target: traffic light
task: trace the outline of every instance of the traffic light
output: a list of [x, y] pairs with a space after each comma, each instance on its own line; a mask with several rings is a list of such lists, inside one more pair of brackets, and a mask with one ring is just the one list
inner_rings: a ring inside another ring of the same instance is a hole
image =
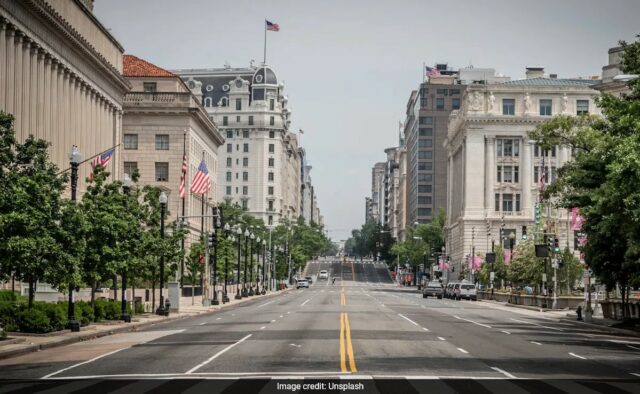
[[554, 242], [554, 251], [555, 253], [559, 253], [560, 251], [559, 243], [559, 239], [556, 235], [554, 238], [553, 244]]
[[539, 223], [540, 213], [540, 207], [537, 203], [534, 208], [534, 223], [537, 224]]
[[527, 235], [527, 226], [522, 226], [522, 238], [523, 240], [527, 240], [528, 236]]
[[215, 246], [216, 245], [216, 241], [215, 232], [214, 234], [213, 232], [208, 235], [208, 246], [211, 248]]

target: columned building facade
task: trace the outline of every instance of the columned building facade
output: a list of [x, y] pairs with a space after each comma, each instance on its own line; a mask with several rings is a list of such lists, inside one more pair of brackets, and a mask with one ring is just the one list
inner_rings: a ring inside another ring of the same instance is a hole
[[175, 71], [195, 93], [201, 96], [205, 110], [218, 126], [226, 144], [219, 150], [219, 162], [217, 199], [235, 202], [247, 209], [248, 213], [263, 220], [268, 225], [277, 225], [281, 219], [296, 220], [301, 213], [301, 163], [297, 135], [289, 131], [291, 114], [284, 91], [284, 84], [278, 80], [272, 69], [267, 66], [244, 68], [226, 68], [181, 70]]
[[[23, 141], [30, 135], [51, 142], [50, 153], [51, 160], [62, 170], [69, 168], [69, 155], [72, 145], [78, 145], [84, 160], [116, 146], [116, 157], [120, 152], [123, 96], [129, 89], [129, 85], [122, 75], [123, 48], [95, 17], [92, 12], [92, 2], [76, 0], [26, 0], [20, 1], [0, 0], [0, 110], [14, 115], [17, 139]], [[91, 167], [87, 161], [79, 167], [78, 191], [81, 196], [86, 188], [85, 178], [91, 173]], [[119, 174], [119, 160], [110, 160], [107, 170], [114, 174]]]
[[[558, 145], [549, 151], [543, 151], [528, 138], [528, 133], [543, 122], [558, 114], [575, 115], [600, 112], [595, 103], [598, 92], [592, 89], [596, 81], [585, 79], [559, 79], [554, 76], [546, 78], [543, 69], [528, 69], [527, 79], [495, 83], [469, 85], [462, 99], [461, 108], [452, 112], [445, 144], [447, 151], [448, 171], [446, 239], [447, 251], [457, 268], [472, 251], [482, 255], [491, 250], [493, 243], [509, 247], [508, 234], [515, 233], [517, 242], [522, 238], [522, 225], [533, 230], [534, 208], [539, 200], [539, 181], [542, 176], [546, 184], [556, 180], [558, 169], [571, 158], [570, 148]], [[560, 209], [550, 209], [542, 214], [560, 239], [561, 245], [575, 248], [574, 235], [568, 225], [568, 211]]]

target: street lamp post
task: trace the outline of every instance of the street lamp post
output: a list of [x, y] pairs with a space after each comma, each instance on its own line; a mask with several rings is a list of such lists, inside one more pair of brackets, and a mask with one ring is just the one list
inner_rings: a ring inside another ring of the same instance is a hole
[[248, 241], [249, 243], [249, 236], [250, 234], [247, 228], [244, 233], [245, 241], [245, 248], [244, 269], [243, 281], [242, 292], [242, 296], [244, 297], [248, 297], [249, 295], [247, 290], [246, 287], [247, 269], [249, 246]]
[[218, 298], [217, 285], [217, 256], [218, 232], [222, 227], [222, 212], [221, 208], [217, 207], [212, 207], [213, 237], [213, 269], [212, 273], [213, 279], [213, 294], [212, 305], [219, 305], [220, 302]]
[[249, 259], [249, 290], [248, 294], [249, 296], [253, 296], [254, 295], [253, 286], [253, 274], [254, 252], [254, 245], [255, 235], [252, 231], [249, 236], [250, 240]]
[[236, 230], [237, 238], [237, 265], [236, 269], [237, 273], [237, 280], [236, 287], [237, 291], [235, 297], [236, 301], [242, 298], [242, 294], [240, 290], [240, 279], [241, 257], [241, 241], [242, 231], [240, 227], [238, 226]]
[[160, 297], [159, 299], [160, 303], [158, 309], [156, 310], [156, 314], [161, 315], [167, 315], [168, 311], [165, 310], [163, 294], [164, 280], [164, 242], [165, 234], [164, 223], [166, 206], [168, 201], [167, 196], [163, 190], [159, 197], [160, 206], [161, 206], [160, 234], [162, 242], [162, 246], [160, 258]]
[[[131, 323], [131, 316], [127, 312], [126, 306], [127, 306], [126, 296], [127, 284], [127, 267], [125, 266], [122, 273], [122, 284], [121, 307], [121, 317], [124, 322]], [[128, 204], [128, 199], [130, 194], [131, 184], [131, 179], [129, 175], [125, 173], [123, 177], [123, 194], [124, 192]]]
[[267, 284], [271, 281], [267, 281], [267, 283], [265, 283], [266, 277], [266, 254], [267, 244], [266, 240], [263, 239], [262, 245], [263, 243], [262, 251], [263, 257], [262, 261], [263, 261], [262, 269], [263, 273], [262, 278], [262, 294], [265, 295], [266, 293], [266, 287], [269, 285]]
[[[256, 271], [255, 276], [256, 286], [255, 295], [259, 295], [260, 294], [260, 290], [259, 285], [260, 285], [259, 276], [260, 253], [261, 247], [260, 248], [261, 239], [260, 237], [256, 237], [255, 250], [256, 260], [256, 266], [255, 264]], [[252, 244], [252, 251], [254, 250]]]
[[[228, 276], [228, 255], [225, 250], [224, 271], [224, 281], [222, 301], [225, 303], [229, 302], [227, 290]], [[228, 222], [224, 224], [225, 238], [229, 240], [232, 246], [234, 240], [230, 234], [231, 227]]]
[[[69, 156], [71, 168], [71, 201], [76, 202], [76, 197], [78, 177], [78, 167], [81, 160], [81, 155], [77, 146], [73, 145]], [[75, 305], [73, 295], [73, 291], [75, 287], [74, 281], [70, 281], [69, 286], [68, 311], [68, 321], [69, 327], [72, 332], [80, 332], [80, 322], [77, 321], [75, 317]]]

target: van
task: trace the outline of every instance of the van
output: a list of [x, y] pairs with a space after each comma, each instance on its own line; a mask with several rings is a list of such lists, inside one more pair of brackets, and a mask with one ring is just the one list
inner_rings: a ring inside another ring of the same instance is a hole
[[476, 301], [477, 299], [477, 292], [476, 288], [474, 284], [468, 283], [462, 283], [460, 286], [458, 294], [458, 299], [464, 299]]
[[460, 284], [458, 283], [460, 282], [449, 282], [445, 288], [444, 293], [445, 298], [454, 299], [455, 299], [455, 286]]

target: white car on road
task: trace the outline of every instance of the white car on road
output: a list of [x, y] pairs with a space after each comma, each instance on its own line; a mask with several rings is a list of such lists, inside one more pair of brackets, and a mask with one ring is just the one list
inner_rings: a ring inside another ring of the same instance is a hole
[[321, 270], [319, 273], [319, 277], [317, 278], [322, 279], [328, 279], [328, 272], [325, 270]]
[[296, 289], [300, 289], [302, 287], [309, 288], [309, 282], [305, 279], [298, 279], [296, 285]]

